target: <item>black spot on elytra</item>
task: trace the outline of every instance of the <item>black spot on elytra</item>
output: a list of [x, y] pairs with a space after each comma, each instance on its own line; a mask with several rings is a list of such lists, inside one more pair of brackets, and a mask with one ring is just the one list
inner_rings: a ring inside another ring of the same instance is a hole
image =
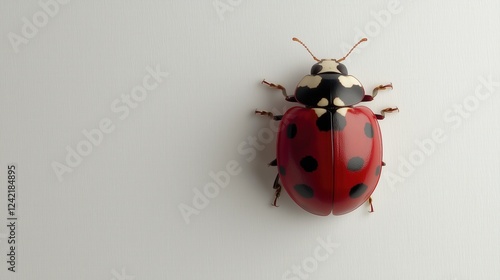
[[380, 175], [381, 171], [381, 166], [377, 166], [375, 171], [375, 175], [378, 176]]
[[332, 128], [332, 113], [328, 110], [317, 119], [316, 124], [319, 130], [322, 131], [330, 131]]
[[311, 198], [314, 196], [314, 192], [312, 188], [309, 186], [305, 184], [299, 184], [294, 186], [295, 191], [304, 198]]
[[279, 172], [281, 175], [285, 175], [286, 174], [286, 170], [284, 166], [279, 166]]
[[307, 157], [302, 158], [300, 162], [301, 167], [307, 172], [312, 172], [316, 170], [318, 166], [318, 162], [317, 161], [314, 157], [310, 156], [305, 156]]
[[361, 183], [352, 187], [349, 192], [349, 196], [354, 199], [359, 197], [366, 191], [368, 187], [365, 184]]
[[369, 123], [366, 123], [364, 129], [365, 135], [369, 138], [373, 138], [373, 134], [374, 134], [373, 130], [373, 126]]
[[339, 131], [343, 130], [345, 128], [346, 124], [346, 120], [344, 116], [339, 113], [336, 112], [334, 116], [333, 122], [333, 126], [334, 130]]
[[294, 123], [290, 124], [289, 124], [286, 129], [286, 133], [287, 137], [291, 139], [295, 137], [297, 133], [297, 128], [296, 124], [292, 124]]
[[348, 160], [347, 166], [348, 170], [353, 171], [357, 171], [361, 170], [364, 164], [364, 160], [362, 158], [358, 157], [354, 157]]

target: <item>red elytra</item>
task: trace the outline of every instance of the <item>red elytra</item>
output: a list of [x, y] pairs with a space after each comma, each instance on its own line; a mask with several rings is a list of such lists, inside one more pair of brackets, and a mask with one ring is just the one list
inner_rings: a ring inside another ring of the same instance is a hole
[[[307, 211], [319, 215], [339, 215], [349, 212], [364, 203], [374, 190], [379, 179], [382, 162], [382, 145], [380, 131], [375, 115], [366, 107], [351, 108], [344, 111], [345, 117], [338, 113], [323, 109], [315, 109], [299, 107], [293, 107], [286, 112], [281, 121], [277, 147], [277, 163], [280, 179], [287, 192], [295, 202]], [[318, 114], [329, 114], [328, 119], [345, 118], [346, 125], [340, 130], [335, 129], [336, 123], [330, 130], [322, 131], [317, 127]]]
[[298, 205], [308, 212], [318, 215], [341, 215], [352, 211], [367, 201], [371, 201], [370, 196], [375, 189], [380, 177], [381, 169], [384, 164], [382, 160], [382, 139], [377, 119], [383, 119], [385, 114], [399, 109], [389, 108], [382, 110], [381, 114], [375, 114], [368, 108], [363, 106], [353, 107], [357, 103], [364, 101], [372, 101], [378, 90], [392, 87], [392, 85], [381, 85], [375, 88], [372, 95], [365, 95], [363, 86], [354, 76], [348, 75], [346, 67], [341, 63], [362, 40], [355, 45], [347, 55], [340, 59], [317, 59], [300, 40], [293, 38], [304, 46], [317, 62], [311, 69], [311, 75], [306, 75], [299, 83], [293, 96], [288, 96], [283, 86], [263, 81], [266, 85], [281, 90], [287, 101], [302, 103], [305, 107], [292, 107], [281, 116], [274, 116], [269, 112], [256, 110], [257, 114], [266, 115], [281, 121], [277, 144], [277, 158], [269, 164], [278, 167], [278, 173], [273, 186], [276, 191], [274, 206], [281, 193], [281, 184]]

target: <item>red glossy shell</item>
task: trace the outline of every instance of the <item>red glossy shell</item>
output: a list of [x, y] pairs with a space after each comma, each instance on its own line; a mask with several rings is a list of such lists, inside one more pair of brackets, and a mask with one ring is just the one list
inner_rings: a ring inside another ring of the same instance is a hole
[[[367, 200], [374, 190], [379, 180], [382, 161], [382, 146], [380, 130], [376, 117], [370, 109], [362, 106], [352, 108], [348, 107], [337, 111], [323, 109], [296, 107], [289, 109], [282, 118], [278, 135], [277, 150], [277, 160], [280, 177], [283, 186], [294, 201], [305, 210], [316, 215], [339, 215], [347, 213], [357, 208]], [[322, 121], [321, 125], [316, 124], [321, 116]]]

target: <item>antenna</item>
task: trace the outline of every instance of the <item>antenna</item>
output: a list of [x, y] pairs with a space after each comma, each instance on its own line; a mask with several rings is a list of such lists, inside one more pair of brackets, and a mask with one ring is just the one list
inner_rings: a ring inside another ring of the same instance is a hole
[[309, 49], [302, 41], [295, 37], [293, 37], [292, 40], [297, 42], [301, 44], [309, 53], [313, 58], [316, 61], [321, 61], [316, 57], [315, 57]]
[[367, 41], [367, 38], [362, 38], [359, 42], [355, 44], [345, 56], [340, 59], [337, 60], [337, 62], [340, 62], [346, 59], [357, 46], [363, 42]]

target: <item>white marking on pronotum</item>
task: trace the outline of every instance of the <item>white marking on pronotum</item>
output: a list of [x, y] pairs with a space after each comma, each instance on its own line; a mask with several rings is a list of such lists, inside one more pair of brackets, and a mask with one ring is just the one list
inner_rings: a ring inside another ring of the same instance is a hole
[[321, 99], [317, 104], [317, 106], [324, 107], [328, 105], [329, 103], [327, 99], [325, 98], [321, 98]]
[[350, 109], [347, 107], [343, 107], [345, 108], [340, 108], [336, 110], [336, 112], [345, 117], [347, 113], [347, 111]]
[[339, 82], [345, 87], [347, 88], [351, 88], [353, 85], [357, 85], [359, 86], [362, 84], [353, 76], [347, 76], [343, 75], [338, 77]]
[[334, 105], [339, 106], [345, 106], [345, 103], [338, 97], [336, 97], [333, 101]]
[[316, 88], [320, 83], [322, 79], [321, 76], [316, 75], [312, 76], [313, 75], [307, 75], [299, 82], [298, 87], [303, 87]]
[[322, 69], [317, 74], [329, 72], [338, 73], [340, 74], [341, 73], [339, 69], [338, 68], [339, 63], [334, 60], [323, 60], [318, 63], [322, 66]]
[[313, 109], [318, 117], [318, 118], [322, 116], [322, 115], [326, 113], [327, 110], [326, 109], [318, 108], [313, 108]]

